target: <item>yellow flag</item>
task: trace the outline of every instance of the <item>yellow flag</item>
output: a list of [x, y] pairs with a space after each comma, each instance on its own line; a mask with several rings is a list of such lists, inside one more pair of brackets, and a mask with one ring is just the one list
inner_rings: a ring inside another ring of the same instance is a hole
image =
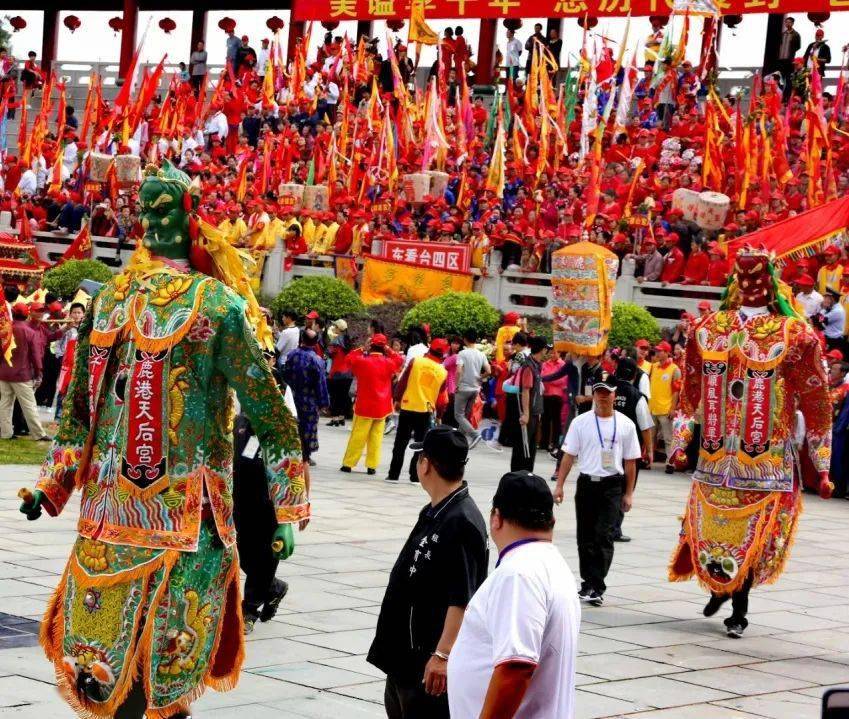
[[438, 45], [439, 41], [439, 36], [426, 22], [424, 12], [424, 0], [414, 0], [411, 4], [411, 9], [408, 38], [408, 43], [416, 42], [425, 45]]

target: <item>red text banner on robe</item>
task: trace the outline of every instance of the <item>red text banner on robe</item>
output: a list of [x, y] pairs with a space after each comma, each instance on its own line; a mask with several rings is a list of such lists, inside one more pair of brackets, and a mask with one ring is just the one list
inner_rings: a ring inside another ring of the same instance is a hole
[[[626, 16], [644, 16], [670, 14], [674, 0], [429, 0], [425, 7], [426, 18], [521, 18], [529, 16], [541, 17]], [[294, 20], [355, 20], [406, 19], [410, 16], [410, 0], [297, 0], [293, 4]], [[716, 4], [723, 15], [762, 13], [774, 13], [849, 10], [849, 0], [719, 0]]]
[[468, 245], [458, 245], [447, 243], [427, 243], [393, 240], [387, 240], [384, 244], [384, 257], [389, 260], [428, 268], [458, 272], [468, 272], [470, 268], [470, 254]]
[[778, 258], [787, 257], [794, 259], [820, 251], [823, 245], [840, 233], [849, 228], [849, 196], [830, 202], [733, 240], [727, 246], [729, 257], [734, 256], [739, 249], [747, 245], [758, 248], [762, 247], [775, 253]]

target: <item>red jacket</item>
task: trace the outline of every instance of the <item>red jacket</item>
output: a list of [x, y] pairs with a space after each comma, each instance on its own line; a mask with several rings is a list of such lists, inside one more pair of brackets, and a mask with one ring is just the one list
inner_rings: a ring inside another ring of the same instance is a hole
[[373, 353], [365, 353], [361, 350], [356, 350], [349, 355], [351, 371], [357, 382], [358, 389], [354, 406], [354, 415], [372, 419], [383, 419], [393, 412], [392, 382], [394, 375], [403, 367], [404, 357], [387, 348], [385, 354]]
[[677, 246], [673, 246], [664, 258], [664, 266], [660, 278], [662, 282], [675, 283], [679, 282], [683, 277], [683, 273], [685, 262], [683, 253]]
[[707, 279], [709, 264], [708, 254], [704, 251], [694, 250], [690, 255], [686, 262], [684, 274], [686, 283], [691, 284], [700, 284]]

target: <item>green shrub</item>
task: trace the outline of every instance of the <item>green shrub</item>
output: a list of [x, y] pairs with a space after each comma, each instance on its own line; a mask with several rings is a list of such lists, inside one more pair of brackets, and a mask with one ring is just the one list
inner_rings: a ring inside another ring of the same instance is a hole
[[544, 337], [549, 342], [553, 342], [553, 329], [552, 320], [544, 316], [538, 315], [526, 315], [528, 333], [532, 336], [537, 336]]
[[432, 337], [445, 337], [455, 334], [460, 336], [469, 329], [474, 329], [482, 336], [493, 336], [498, 326], [501, 315], [487, 300], [483, 295], [476, 293], [451, 292], [425, 301], [412, 308], [405, 316], [401, 327], [405, 331], [414, 326], [429, 323]]
[[113, 276], [108, 266], [97, 260], [69, 260], [49, 270], [44, 274], [43, 285], [47, 291], [66, 299], [74, 296], [81, 282], [86, 279], [104, 283], [110, 280]]
[[613, 302], [612, 323], [608, 343], [609, 348], [618, 347], [624, 348], [633, 346], [638, 339], [645, 339], [654, 344], [660, 340], [660, 327], [657, 321], [645, 308], [630, 302]]
[[403, 319], [407, 312], [413, 307], [412, 303], [396, 301], [391, 301], [367, 306], [366, 313], [348, 320], [348, 333], [355, 345], [360, 345], [364, 344], [368, 336], [369, 325], [372, 320], [378, 320], [384, 328], [384, 334], [389, 338], [400, 332]]
[[343, 281], [329, 277], [314, 276], [298, 278], [285, 287], [271, 303], [271, 308], [278, 317], [283, 311], [293, 311], [303, 316], [315, 309], [323, 318], [330, 320], [355, 317], [363, 313], [365, 308], [357, 293]]

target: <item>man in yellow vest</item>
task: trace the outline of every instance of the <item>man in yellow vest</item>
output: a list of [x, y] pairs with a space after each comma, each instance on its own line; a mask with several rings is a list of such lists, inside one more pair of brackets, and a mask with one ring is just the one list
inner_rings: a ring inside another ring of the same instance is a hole
[[223, 232], [228, 242], [234, 246], [242, 246], [244, 238], [248, 233], [248, 229], [247, 225], [241, 216], [242, 208], [238, 203], [234, 202], [227, 206], [227, 217], [219, 223], [218, 229]]
[[830, 245], [824, 250], [825, 265], [819, 269], [817, 277], [817, 291], [824, 295], [827, 290], [831, 289], [837, 292], [841, 291], [841, 282], [844, 272], [844, 266], [840, 263], [841, 253], [840, 248], [835, 245]]
[[670, 358], [671, 348], [668, 342], [662, 341], [655, 348], [655, 362], [651, 365], [650, 379], [651, 396], [649, 406], [657, 430], [655, 437], [662, 436], [667, 457], [665, 470], [667, 474], [672, 474], [674, 470], [670, 462], [673, 435], [672, 430], [672, 419], [677, 408], [682, 376], [680, 369]]
[[[420, 443], [436, 417], [440, 416], [447, 405], [448, 397], [446, 386], [447, 371], [442, 365], [443, 360], [449, 349], [449, 344], [445, 339], [437, 338], [432, 340], [426, 354], [410, 361], [402, 374], [397, 386], [395, 396], [400, 409], [391, 463], [386, 481], [398, 482], [404, 461], [405, 453], [411, 439]], [[418, 482], [416, 471], [416, 456], [410, 463], [410, 481]]]

